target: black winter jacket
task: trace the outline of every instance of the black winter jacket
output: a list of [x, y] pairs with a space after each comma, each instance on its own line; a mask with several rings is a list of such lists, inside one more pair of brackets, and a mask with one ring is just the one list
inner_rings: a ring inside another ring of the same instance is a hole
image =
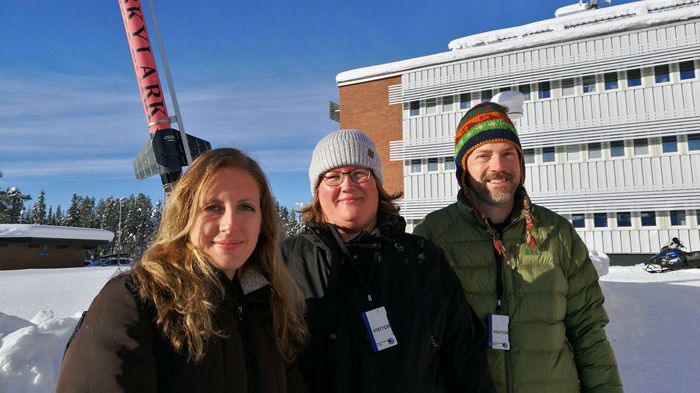
[[[307, 321], [311, 336], [310, 343], [299, 359], [300, 371], [311, 391], [315, 393], [384, 393], [493, 392], [493, 387], [488, 372], [486, 357], [485, 334], [474, 312], [468, 305], [459, 281], [437, 248], [427, 240], [405, 233], [405, 221], [398, 215], [380, 221], [379, 229], [372, 234], [364, 233], [347, 243], [334, 234], [331, 226], [309, 226], [303, 234], [285, 240], [282, 249], [287, 266], [304, 293], [307, 305]], [[398, 345], [378, 352], [373, 352], [361, 313], [384, 305]], [[368, 294], [372, 295], [372, 303], [368, 299]]]
[[224, 333], [224, 337], [210, 337], [206, 343], [205, 356], [200, 363], [195, 364], [187, 359], [187, 355], [175, 352], [167, 339], [160, 334], [155, 325], [155, 310], [138, 299], [137, 290], [131, 276], [127, 273], [110, 280], [93, 301], [84, 320], [71, 341], [64, 358], [57, 385], [56, 393], [206, 392], [277, 393], [306, 392], [306, 388], [296, 367], [291, 367], [282, 359], [272, 335], [272, 325], [269, 299], [271, 286], [264, 285], [244, 296], [237, 277], [233, 282], [220, 275], [226, 290], [225, 298], [219, 303], [214, 318], [215, 326]]

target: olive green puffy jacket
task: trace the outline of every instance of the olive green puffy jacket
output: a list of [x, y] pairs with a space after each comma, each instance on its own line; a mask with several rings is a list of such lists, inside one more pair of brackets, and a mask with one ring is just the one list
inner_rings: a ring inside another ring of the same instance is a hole
[[[614, 355], [604, 330], [608, 318], [603, 306], [604, 298], [598, 282], [598, 277], [585, 245], [568, 221], [544, 207], [533, 205], [533, 212], [536, 220], [533, 232], [537, 245], [535, 250], [529, 248], [525, 240], [525, 221], [522, 215], [515, 218], [503, 231], [502, 238], [507, 251], [507, 256], [503, 270], [504, 300], [503, 312], [510, 316], [510, 351], [490, 350], [488, 355], [492, 375], [499, 393], [511, 393], [623, 392]], [[413, 232], [430, 240], [442, 248], [465, 288], [468, 300], [484, 324], [489, 313], [494, 313], [496, 305], [496, 259], [491, 240], [482, 221], [478, 219], [461, 194], [457, 202], [428, 215]]]

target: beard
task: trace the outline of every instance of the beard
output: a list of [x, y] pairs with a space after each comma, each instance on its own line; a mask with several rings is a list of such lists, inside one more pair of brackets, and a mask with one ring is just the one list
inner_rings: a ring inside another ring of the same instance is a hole
[[[496, 207], [506, 206], [512, 203], [516, 192], [518, 188], [518, 184], [513, 181], [514, 177], [513, 175], [507, 172], [499, 172], [497, 173], [489, 174], [483, 177], [479, 183], [469, 174], [469, 187], [474, 192], [474, 196], [482, 203]], [[493, 180], [507, 180], [511, 183], [506, 187], [499, 187], [491, 190], [487, 188], [487, 183]]]

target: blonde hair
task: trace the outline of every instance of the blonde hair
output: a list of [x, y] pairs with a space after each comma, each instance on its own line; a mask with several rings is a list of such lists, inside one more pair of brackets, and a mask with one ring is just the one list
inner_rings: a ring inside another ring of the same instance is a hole
[[272, 329], [278, 349], [286, 361], [292, 361], [305, 342], [308, 335], [304, 320], [304, 305], [301, 293], [283, 263], [279, 252], [278, 233], [279, 228], [274, 199], [263, 171], [255, 161], [240, 151], [232, 148], [220, 148], [206, 152], [196, 159], [178, 182], [169, 196], [153, 243], [131, 271], [138, 285], [140, 298], [154, 305], [157, 315], [156, 324], [160, 331], [169, 341], [175, 351], [184, 352], [197, 363], [204, 357], [205, 340], [209, 337], [222, 335], [214, 326], [213, 317], [218, 301], [222, 300], [225, 292], [213, 266], [207, 262], [204, 254], [188, 241], [188, 234], [201, 210], [202, 197], [214, 173], [223, 168], [236, 168], [244, 171], [253, 177], [259, 188], [262, 220], [261, 229], [255, 249], [245, 264], [246, 268], [253, 264], [258, 268], [271, 285]]
[[[376, 184], [378, 192], [378, 201], [377, 216], [378, 218], [392, 215], [398, 215], [400, 208], [394, 201], [398, 199], [404, 194], [400, 191], [390, 195], [377, 181], [373, 175], [372, 179]], [[305, 224], [321, 224], [328, 223], [322, 209], [318, 195], [318, 192], [314, 192], [313, 197], [310, 203], [300, 209], [302, 219]], [[320, 174], [316, 189], [317, 190], [321, 183], [323, 174]]]

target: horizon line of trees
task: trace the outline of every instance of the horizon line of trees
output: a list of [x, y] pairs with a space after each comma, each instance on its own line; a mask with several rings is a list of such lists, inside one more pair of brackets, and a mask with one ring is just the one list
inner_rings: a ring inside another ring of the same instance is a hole
[[[109, 230], [115, 234], [113, 241], [107, 245], [98, 247], [90, 257], [119, 252], [135, 256], [140, 255], [148, 248], [150, 241], [160, 222], [162, 207], [161, 201], [152, 202], [151, 198], [142, 193], [121, 198], [110, 197], [97, 200], [93, 197], [73, 194], [68, 209], [63, 210], [60, 204], [55, 208], [46, 205], [46, 192], [42, 190], [34, 204], [26, 208], [25, 203], [33, 199], [30, 194], [23, 194], [19, 188], [9, 187], [5, 191], [0, 190], [0, 224], [18, 223], [63, 226], [91, 228]], [[276, 204], [282, 238], [299, 233], [304, 227], [298, 211]]]

